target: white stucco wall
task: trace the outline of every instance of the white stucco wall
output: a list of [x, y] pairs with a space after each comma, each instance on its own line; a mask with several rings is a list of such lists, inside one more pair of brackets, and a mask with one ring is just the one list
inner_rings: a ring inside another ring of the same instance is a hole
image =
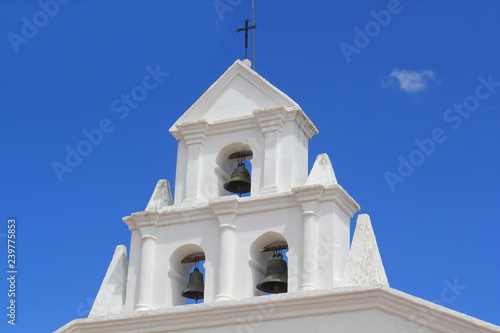
[[[151, 308], [156, 309], [184, 304], [185, 300], [179, 295], [187, 282], [188, 273], [192, 265], [179, 263], [185, 256], [199, 252], [205, 253], [205, 303], [217, 300], [219, 294], [225, 294], [229, 300], [251, 297], [262, 294], [254, 288], [265, 272], [266, 263], [271, 254], [260, 254], [261, 248], [279, 241], [286, 241], [289, 247], [288, 258], [288, 291], [297, 291], [301, 289], [305, 258], [303, 254], [304, 238], [303, 208], [296, 195], [290, 191], [284, 193], [245, 197], [239, 198], [235, 195], [215, 198], [206, 203], [201, 203], [194, 206], [173, 205], [162, 211], [137, 213], [125, 219], [133, 234], [131, 253], [131, 276], [136, 277], [128, 283], [125, 311], [135, 310], [140, 302], [137, 296], [142, 275], [137, 273], [136, 267], [141, 267], [142, 249], [142, 242], [136, 229], [147, 227], [155, 238], [154, 263], [150, 280], [145, 288], [155, 290], [148, 304]], [[323, 190], [326, 195], [331, 192], [331, 198], [325, 197], [324, 202], [318, 197], [318, 239], [316, 255], [306, 259], [320, 263], [315, 284], [317, 289], [331, 288], [336, 285], [335, 278], [336, 266], [341, 264], [341, 272], [347, 258], [346, 252], [349, 246], [349, 221], [357, 206], [337, 184]], [[230, 223], [231, 245], [229, 253], [221, 252], [222, 235], [221, 226]], [[333, 199], [335, 193], [340, 196], [345, 196], [345, 202], [351, 206], [352, 211], [344, 212]], [[225, 268], [221, 266], [220, 260], [226, 256], [230, 259]], [[223, 293], [220, 282], [225, 280]], [[180, 254], [176, 253], [179, 249], [184, 251]]]

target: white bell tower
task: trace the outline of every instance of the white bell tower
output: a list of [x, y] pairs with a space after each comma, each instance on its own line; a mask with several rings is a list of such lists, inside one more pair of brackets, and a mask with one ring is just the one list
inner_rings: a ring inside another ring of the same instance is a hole
[[[288, 293], [335, 288], [348, 285], [388, 285], [368, 217], [363, 215], [354, 239], [369, 239], [368, 248], [364, 241], [350, 249], [350, 220], [359, 209], [358, 205], [338, 183], [328, 156], [324, 153], [318, 156], [308, 175], [308, 141], [319, 132], [299, 105], [251, 69], [249, 60], [237, 60], [178, 120], [169, 130], [178, 141], [177, 165], [174, 201], [167, 180], [160, 180], [145, 211], [131, 214], [123, 219], [132, 233], [129, 264], [124, 248], [117, 249], [90, 316], [117, 313], [129, 313], [174, 307], [185, 304], [185, 300], [181, 295], [193, 263], [182, 263], [191, 257], [205, 258], [205, 303], [244, 299], [262, 296], [256, 285], [263, 277], [272, 252], [263, 252], [263, 248], [277, 246], [288, 248]], [[229, 159], [229, 155], [243, 151], [251, 153], [251, 191], [249, 196], [239, 197], [226, 191], [223, 186], [236, 166], [236, 159]]]
[[[499, 327], [390, 288], [388, 284], [369, 217], [365, 214], [359, 215], [351, 245], [350, 240], [350, 220], [359, 209], [358, 205], [338, 183], [328, 156], [324, 153], [317, 156], [312, 169], [308, 174], [308, 142], [319, 131], [296, 103], [252, 70], [248, 60], [237, 60], [169, 130], [178, 141], [178, 151], [174, 201], [168, 180], [159, 181], [145, 210], [123, 218], [131, 232], [130, 261], [124, 245], [117, 247], [88, 318], [76, 319], [59, 329], [57, 333], [85, 332], [90, 333], [117, 332], [123, 333], [152, 332], [220, 333], [241, 332], [370, 332], [377, 333], [500, 332]], [[266, 295], [255, 287], [264, 277], [272, 249], [287, 248], [287, 287], [285, 293]], [[237, 161], [229, 156], [243, 151], [251, 164], [251, 190], [249, 196], [241, 197], [227, 192], [222, 185], [230, 178]], [[187, 285], [189, 273], [195, 262], [204, 260], [204, 304], [187, 304], [181, 294]]]
[[170, 131], [179, 142], [175, 191], [175, 204], [205, 202], [210, 199], [229, 195], [222, 186], [236, 166], [236, 160], [228, 160], [230, 153], [247, 150], [253, 152], [251, 196], [268, 193], [288, 192], [294, 187], [303, 185], [307, 177], [307, 164], [308, 142], [318, 131], [314, 125], [295, 102], [249, 68], [247, 59], [243, 62], [238, 60], [209, 88], [191, 108], [186, 111], [172, 127]]

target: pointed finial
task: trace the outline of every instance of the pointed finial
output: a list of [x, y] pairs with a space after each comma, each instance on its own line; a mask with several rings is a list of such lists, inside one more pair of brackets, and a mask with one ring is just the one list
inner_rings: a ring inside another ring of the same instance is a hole
[[158, 180], [158, 182], [153, 193], [149, 202], [145, 210], [146, 211], [152, 211], [159, 210], [168, 206], [172, 205], [173, 203], [172, 195], [170, 185], [168, 181], [164, 179]]
[[380, 255], [369, 215], [365, 214], [360, 214], [357, 219], [356, 226], [344, 273], [342, 284], [343, 286], [370, 285], [376, 285], [389, 286], [387, 278]]
[[327, 154], [323, 152], [323, 154], [318, 155], [311, 171], [305, 184], [306, 185], [312, 185], [316, 184], [327, 185], [332, 185], [337, 184], [337, 180], [331, 163], [329, 158]]

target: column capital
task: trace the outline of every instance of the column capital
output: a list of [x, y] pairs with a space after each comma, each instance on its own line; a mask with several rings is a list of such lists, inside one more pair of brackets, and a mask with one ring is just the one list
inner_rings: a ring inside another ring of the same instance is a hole
[[154, 236], [148, 233], [148, 234], [141, 236], [141, 240], [143, 241], [149, 239], [154, 240], [152, 241], [156, 241], [156, 236]]
[[154, 225], [142, 225], [144, 226], [140, 226], [139, 229], [141, 233], [141, 240], [151, 239], [156, 240], [155, 234], [156, 228], [156, 226]]
[[226, 230], [224, 229], [232, 230], [236, 230], [236, 226], [232, 224], [220, 224], [219, 227], [220, 230]]
[[303, 217], [306, 218], [311, 216], [314, 217], [318, 217], [318, 215], [316, 211], [314, 210], [304, 210], [302, 214]]

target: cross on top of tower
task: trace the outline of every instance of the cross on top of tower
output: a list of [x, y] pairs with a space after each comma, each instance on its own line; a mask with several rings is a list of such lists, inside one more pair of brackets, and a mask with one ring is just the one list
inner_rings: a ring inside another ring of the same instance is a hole
[[248, 26], [249, 20], [250, 19], [247, 19], [243, 22], [245, 22], [245, 28], [240, 28], [236, 30], [237, 33], [244, 30], [245, 32], [245, 59], [247, 59], [248, 39], [248, 30], [251, 29], [256, 29], [257, 25]]

